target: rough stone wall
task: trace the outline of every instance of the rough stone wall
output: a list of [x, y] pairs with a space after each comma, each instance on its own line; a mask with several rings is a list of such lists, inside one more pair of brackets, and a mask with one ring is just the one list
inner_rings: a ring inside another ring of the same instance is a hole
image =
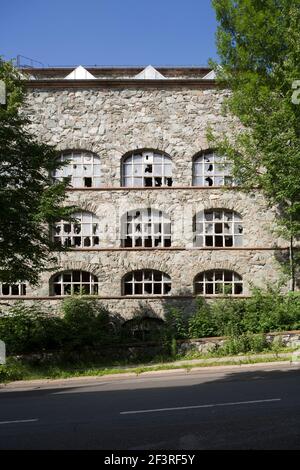
[[[209, 352], [214, 351], [218, 348], [224, 346], [225, 342], [230, 338], [226, 337], [215, 337], [211, 338], [207, 338], [195, 339], [186, 341], [186, 340], [178, 341], [178, 348], [180, 353], [187, 353], [193, 351], [197, 351], [204, 354]], [[297, 331], [293, 331], [270, 333], [264, 335], [268, 344], [276, 344], [276, 343], [289, 348], [300, 348], [300, 331], [295, 330]], [[297, 353], [291, 354], [293, 360], [293, 356], [297, 358], [297, 362], [299, 362], [300, 355], [300, 351], [297, 351]]]
[[[193, 278], [201, 271], [217, 268], [234, 270], [242, 276], [244, 281], [244, 294], [249, 294], [251, 283], [261, 286], [276, 282], [280, 273], [271, 247], [287, 245], [274, 234], [274, 212], [267, 209], [264, 199], [257, 191], [245, 194], [235, 189], [229, 190], [213, 188], [192, 188], [192, 158], [200, 151], [208, 148], [206, 133], [208, 124], [218, 132], [229, 130], [230, 123], [221, 114], [221, 103], [227, 93], [209, 89], [198, 89], [185, 87], [145, 88], [111, 88], [107, 87], [74, 89], [66, 88], [39, 88], [28, 91], [26, 111], [32, 120], [31, 130], [40, 140], [56, 146], [58, 150], [79, 149], [92, 151], [100, 156], [104, 188], [100, 190], [73, 190], [69, 192], [66, 204], [76, 204], [96, 214], [100, 220], [102, 235], [99, 246], [103, 250], [74, 250], [68, 253], [59, 255], [55, 272], [67, 269], [81, 269], [97, 274], [100, 283], [99, 296], [121, 297], [121, 279], [128, 271], [143, 268], [165, 271], [172, 279], [172, 295], [193, 295]], [[172, 222], [172, 247], [178, 250], [163, 249], [133, 250], [120, 249], [120, 217], [129, 210], [148, 207], [161, 209], [170, 215]], [[192, 232], [193, 214], [207, 208], [223, 208], [235, 210], [242, 215], [244, 227], [244, 241], [242, 250], [228, 249], [194, 249]], [[165, 152], [173, 159], [173, 187], [165, 189], [120, 189], [120, 171], [122, 159], [125, 153], [138, 149], [154, 149]], [[165, 300], [153, 299], [125, 299], [105, 300], [107, 306], [129, 318], [141, 302], [151, 305], [152, 311], [163, 317]], [[48, 272], [43, 275], [39, 286], [27, 289], [27, 296], [49, 297], [49, 280], [52, 274]], [[181, 299], [187, 310], [192, 308], [193, 299]], [[45, 304], [57, 305], [60, 300], [44, 300]]]
[[227, 121], [220, 113], [222, 100], [226, 92], [219, 92], [215, 90], [202, 90], [172, 87], [164, 89], [149, 88], [129, 89], [115, 88], [83, 89], [40, 89], [28, 93], [28, 111], [33, 124], [30, 128], [39, 138], [56, 146], [58, 150], [79, 149], [93, 151], [101, 157], [104, 186], [120, 187], [120, 170], [122, 156], [127, 152], [137, 149], [156, 149], [167, 153], [172, 157], [174, 168], [174, 186], [191, 186], [192, 160], [197, 152], [208, 147], [206, 138], [207, 126], [210, 125], [218, 131], [226, 130]]

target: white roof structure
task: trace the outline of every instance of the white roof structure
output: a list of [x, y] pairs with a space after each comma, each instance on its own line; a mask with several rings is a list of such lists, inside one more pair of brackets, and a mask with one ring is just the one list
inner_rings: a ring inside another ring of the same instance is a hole
[[75, 79], [79, 80], [86, 79], [95, 79], [95, 77], [83, 67], [82, 66], [78, 66], [77, 68], [73, 70], [70, 74], [65, 77], [65, 79]]
[[154, 66], [148, 65], [144, 70], [137, 74], [134, 78], [137, 79], [164, 79], [167, 77], [165, 77], [153, 67]]
[[211, 70], [208, 74], [201, 78], [204, 79], [208, 80], [212, 80], [216, 79], [216, 75], [214, 70]]

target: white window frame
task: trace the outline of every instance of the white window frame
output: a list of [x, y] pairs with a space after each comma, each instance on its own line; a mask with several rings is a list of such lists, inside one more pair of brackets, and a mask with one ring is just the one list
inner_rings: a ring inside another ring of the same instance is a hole
[[197, 275], [194, 280], [194, 287], [195, 295], [207, 296], [214, 295], [243, 295], [244, 286], [242, 277], [234, 271], [217, 269], [202, 272]]
[[171, 278], [167, 274], [160, 271], [154, 270], [144, 269], [146, 270], [137, 270], [126, 274], [123, 279], [123, 296], [138, 295], [148, 296], [165, 295], [169, 295], [171, 291]]
[[148, 248], [171, 247], [171, 218], [161, 210], [149, 208], [143, 208], [129, 211], [122, 217], [121, 240], [121, 247], [144, 247]]
[[[51, 296], [60, 296], [78, 294], [82, 293], [82, 295], [98, 295], [98, 290], [99, 286], [98, 277], [91, 273], [86, 271], [76, 270], [67, 270], [59, 273], [53, 276], [51, 280]], [[60, 293], [56, 293], [55, 286], [60, 286]], [[84, 289], [88, 287], [88, 292], [84, 292]], [[66, 290], [66, 286], [70, 287], [69, 291]], [[68, 282], [67, 277], [68, 275], [70, 279]], [[83, 279], [83, 277], [87, 277], [87, 280]], [[76, 274], [79, 273], [79, 276]]]
[[73, 151], [69, 152], [63, 152], [58, 159], [63, 162], [67, 163], [54, 171], [53, 177], [61, 181], [67, 178], [70, 178], [70, 185], [75, 188], [99, 187], [103, 186], [100, 159], [98, 156], [91, 152], [77, 151]]
[[194, 247], [241, 247], [243, 244], [243, 221], [241, 215], [234, 211], [225, 209], [207, 209], [196, 214], [194, 220]]
[[0, 295], [3, 296], [7, 297], [12, 296], [25, 296], [26, 294], [26, 284], [24, 283], [18, 282], [20, 283], [11, 283], [13, 284], [5, 283], [0, 283]]
[[195, 157], [193, 164], [193, 169], [192, 182], [193, 186], [207, 186], [211, 187], [216, 186], [234, 186], [234, 182], [231, 169], [233, 164], [227, 160], [225, 156], [221, 156], [213, 152], [204, 152]]
[[155, 187], [172, 186], [173, 182], [172, 175], [172, 161], [170, 157], [162, 153], [151, 151], [138, 151], [132, 153], [123, 160], [122, 165], [122, 187]]
[[55, 223], [52, 229], [52, 238], [54, 242], [62, 246], [78, 249], [79, 248], [92, 248], [99, 247], [100, 241], [100, 221], [96, 215], [87, 211], [74, 213], [72, 217], [76, 219], [76, 221], [72, 222], [61, 220], [59, 222]]

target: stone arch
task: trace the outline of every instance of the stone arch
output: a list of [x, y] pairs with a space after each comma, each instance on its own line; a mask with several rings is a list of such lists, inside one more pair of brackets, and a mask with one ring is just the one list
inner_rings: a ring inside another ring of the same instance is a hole
[[87, 212], [95, 215], [98, 216], [97, 212], [99, 209], [99, 204], [96, 204], [94, 201], [83, 199], [81, 200], [80, 201], [80, 209], [77, 211], [75, 210], [74, 212]]
[[207, 146], [202, 149], [199, 150], [192, 154], [192, 158], [191, 158], [193, 163], [201, 156], [206, 155], [217, 151], [216, 150], [214, 147], [212, 147]]
[[[98, 277], [100, 277], [101, 273], [101, 268], [100, 264], [97, 264], [97, 265], [81, 261], [71, 260], [65, 260], [59, 265], [52, 269], [53, 272], [55, 268], [55, 275], [56, 275], [61, 272], [66, 271], [76, 270], [81, 271], [86, 271], [91, 273], [97, 276]], [[49, 281], [54, 274], [52, 273], [49, 279]]]
[[122, 325], [122, 333], [125, 333], [126, 337], [130, 337], [144, 341], [153, 339], [158, 340], [158, 336], [165, 324], [165, 320], [164, 319], [152, 316], [148, 316], [150, 315], [146, 313], [142, 315], [136, 315], [129, 319], [124, 321]]
[[230, 201], [222, 201], [221, 205], [220, 203], [221, 202], [212, 200], [213, 201], [204, 201], [204, 208], [199, 211], [196, 212], [194, 216], [196, 216], [201, 213], [207, 211], [211, 210], [218, 211], [230, 211], [243, 218], [243, 216], [240, 211], [238, 211], [234, 208], [232, 206], [232, 202]]
[[243, 269], [244, 262], [242, 261], [240, 265], [234, 264], [233, 262], [226, 260], [220, 261], [215, 260], [207, 259], [209, 260], [200, 261], [198, 267], [194, 267], [191, 271], [191, 280], [193, 281], [196, 276], [201, 273], [209, 271], [220, 270], [231, 271], [236, 273], [244, 278], [245, 273], [246, 275], [245, 266]]
[[123, 265], [121, 272], [120, 270], [121, 279], [123, 279], [125, 275], [130, 272], [142, 270], [147, 270], [158, 271], [163, 273], [171, 277], [169, 273], [170, 267], [168, 263], [169, 259], [166, 260], [162, 259], [159, 260], [155, 259], [148, 259], [142, 256], [137, 259], [133, 260], [127, 259], [128, 263], [124, 267]]
[[64, 153], [81, 152], [91, 153], [92, 154], [96, 156], [100, 157], [97, 151], [94, 150], [93, 144], [88, 142], [84, 142], [83, 144], [79, 141], [71, 145], [59, 144], [56, 148], [56, 152], [60, 155]]

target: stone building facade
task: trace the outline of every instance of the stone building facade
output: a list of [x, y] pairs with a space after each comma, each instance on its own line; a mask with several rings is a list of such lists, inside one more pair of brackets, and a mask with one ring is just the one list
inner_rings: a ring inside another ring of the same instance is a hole
[[147, 314], [163, 316], [167, 305], [182, 305], [187, 311], [192, 310], [197, 294], [212, 298], [228, 292], [235, 297], [248, 296], [252, 285], [263, 286], [276, 282], [281, 275], [275, 254], [288, 245], [274, 233], [275, 212], [267, 208], [263, 196], [256, 190], [245, 193], [232, 184], [229, 165], [210, 149], [206, 137], [208, 126], [217, 132], [229, 132], [232, 124], [221, 113], [222, 102], [227, 93], [218, 89], [208, 68], [161, 68], [157, 70], [149, 67], [145, 69], [124, 68], [54, 69], [27, 69], [25, 80], [27, 92], [26, 110], [32, 122], [31, 130], [39, 140], [56, 146], [62, 158], [68, 161], [66, 168], [53, 176], [71, 178], [66, 204], [79, 206], [78, 224], [58, 223], [51, 231], [57, 242], [71, 246], [69, 252], [59, 253], [57, 265], [43, 274], [38, 287], [25, 286], [2, 287], [0, 303], [22, 299], [28, 302], [41, 302], [55, 309], [63, 297], [74, 291], [96, 295], [105, 305], [125, 318], [131, 318], [135, 311], [142, 310]]

